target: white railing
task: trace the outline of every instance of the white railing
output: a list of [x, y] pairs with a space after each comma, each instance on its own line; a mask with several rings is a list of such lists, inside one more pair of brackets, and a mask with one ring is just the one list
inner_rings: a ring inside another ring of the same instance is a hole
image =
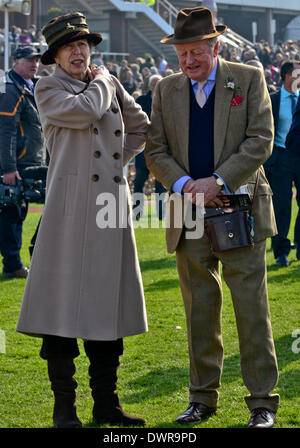
[[174, 24], [177, 17], [178, 11], [178, 9], [167, 0], [126, 0], [135, 3], [143, 3], [150, 7], [161, 17], [172, 27], [174, 27]]
[[[148, 6], [154, 11], [163, 19], [173, 28], [178, 14], [178, 9], [167, 0], [125, 0], [125, 2], [136, 3], [143, 3]], [[225, 41], [230, 45], [234, 47], [240, 46], [247, 45], [253, 46], [253, 43], [244, 38], [229, 28], [228, 31], [227, 36], [224, 37], [224, 41]]]

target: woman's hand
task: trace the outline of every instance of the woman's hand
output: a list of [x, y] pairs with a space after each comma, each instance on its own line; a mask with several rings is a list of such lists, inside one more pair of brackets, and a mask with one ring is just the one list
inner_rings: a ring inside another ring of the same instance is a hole
[[91, 74], [93, 79], [98, 75], [99, 75], [103, 76], [108, 79], [111, 80], [111, 76], [107, 68], [103, 65], [99, 66], [93, 65], [90, 68]]

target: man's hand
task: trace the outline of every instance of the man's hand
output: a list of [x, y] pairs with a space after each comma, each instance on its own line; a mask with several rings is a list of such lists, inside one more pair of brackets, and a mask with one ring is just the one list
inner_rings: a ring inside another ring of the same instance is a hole
[[4, 173], [2, 177], [3, 179], [3, 183], [9, 185], [15, 185], [16, 183], [16, 179], [21, 180], [21, 177], [18, 171], [13, 171], [15, 172]]
[[184, 185], [182, 191], [184, 193], [192, 193], [192, 202], [196, 205], [196, 193], [204, 193], [204, 205], [207, 206], [214, 207], [223, 206], [223, 203], [217, 196], [221, 190], [221, 186], [217, 185], [215, 177], [211, 175], [211, 177], [194, 180], [188, 180]]

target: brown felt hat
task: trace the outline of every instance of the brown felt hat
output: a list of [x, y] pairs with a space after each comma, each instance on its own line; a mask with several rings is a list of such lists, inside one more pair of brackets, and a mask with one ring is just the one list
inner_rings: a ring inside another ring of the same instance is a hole
[[96, 45], [102, 41], [102, 35], [98, 33], [90, 33], [87, 25], [85, 16], [79, 12], [73, 12], [59, 16], [50, 20], [42, 29], [42, 33], [45, 37], [48, 47], [41, 57], [41, 62], [45, 65], [54, 64], [55, 62], [54, 58], [59, 47], [68, 43], [71, 42], [82, 39], [86, 39]]
[[223, 25], [219, 25], [215, 26], [211, 11], [207, 8], [203, 7], [196, 7], [192, 8], [185, 8], [180, 10], [177, 16], [174, 28], [174, 34], [168, 36], [159, 41], [164, 44], [177, 44], [190, 43], [211, 38], [216, 37], [223, 33], [227, 30], [227, 26]]

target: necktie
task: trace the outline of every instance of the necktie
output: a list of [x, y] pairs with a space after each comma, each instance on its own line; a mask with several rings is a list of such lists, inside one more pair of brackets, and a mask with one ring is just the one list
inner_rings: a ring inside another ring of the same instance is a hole
[[297, 99], [296, 95], [290, 95], [291, 99], [291, 103], [292, 113], [293, 114], [296, 108], [297, 103]]
[[203, 90], [203, 87], [206, 83], [206, 81], [202, 82], [198, 82], [198, 87], [196, 95], [196, 100], [200, 107], [203, 108], [207, 100], [206, 96]]

